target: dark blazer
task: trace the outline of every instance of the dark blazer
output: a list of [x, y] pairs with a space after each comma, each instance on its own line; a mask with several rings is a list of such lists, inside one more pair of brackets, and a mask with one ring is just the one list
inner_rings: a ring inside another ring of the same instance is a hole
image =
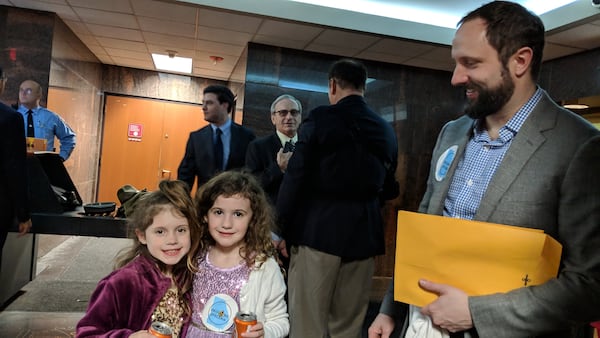
[[278, 194], [283, 177], [283, 173], [277, 163], [276, 157], [278, 152], [282, 147], [281, 141], [276, 133], [254, 140], [249, 144], [246, 155], [246, 166], [253, 174], [257, 176], [261, 184], [272, 204], [276, 203]]
[[398, 148], [395, 133], [391, 125], [371, 110], [361, 96], [353, 95], [344, 98], [334, 105], [319, 107], [311, 111], [300, 127], [295, 150], [289, 162], [280, 190], [277, 206], [286, 242], [291, 245], [304, 245], [320, 251], [348, 259], [363, 259], [384, 253], [384, 227], [380, 208], [382, 200], [398, 196], [398, 184], [395, 179]]
[[[188, 183], [190, 188], [193, 186], [194, 180], [197, 176], [197, 186], [199, 187], [220, 171], [215, 168], [214, 161], [213, 138], [213, 131], [210, 124], [198, 130], [190, 133], [184, 156], [178, 168], [178, 179]], [[232, 122], [231, 127], [231, 138], [229, 158], [226, 166], [226, 170], [244, 167], [247, 147], [250, 142], [256, 138], [252, 131], [236, 123]]]
[[0, 251], [9, 227], [15, 224], [15, 221], [24, 222], [30, 218], [28, 202], [27, 175], [26, 162], [26, 143], [23, 131], [24, 127], [24, 122], [22, 116], [11, 108], [1, 103], [0, 104], [0, 190]]
[[[600, 131], [580, 117], [559, 107], [545, 93], [518, 132], [489, 184], [475, 216], [475, 220], [539, 229], [550, 235], [563, 245], [563, 253], [558, 277], [538, 286], [524, 287], [509, 292], [468, 298], [474, 325], [480, 337], [575, 337], [576, 326], [589, 328], [588, 323], [600, 318], [600, 168]], [[427, 188], [419, 209], [423, 213], [441, 215], [446, 197], [459, 160], [463, 156], [466, 145], [472, 136], [473, 120], [464, 116], [447, 124], [440, 133], [432, 157]], [[438, 164], [445, 150], [457, 146], [456, 154], [445, 175], [440, 175]], [[393, 288], [386, 296], [380, 312], [392, 314]]]

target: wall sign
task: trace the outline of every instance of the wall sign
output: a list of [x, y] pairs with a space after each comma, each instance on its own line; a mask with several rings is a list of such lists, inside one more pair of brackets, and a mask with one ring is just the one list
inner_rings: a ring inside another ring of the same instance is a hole
[[143, 128], [142, 124], [136, 123], [130, 123], [128, 126], [128, 140], [131, 141], [135, 141], [140, 142], [142, 137]]

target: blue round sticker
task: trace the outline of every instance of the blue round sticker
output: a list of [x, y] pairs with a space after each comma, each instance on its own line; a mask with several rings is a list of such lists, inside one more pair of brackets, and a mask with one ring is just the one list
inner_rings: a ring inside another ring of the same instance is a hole
[[453, 145], [446, 150], [438, 159], [436, 166], [435, 173], [435, 178], [438, 182], [444, 179], [456, 154], [459, 145]]

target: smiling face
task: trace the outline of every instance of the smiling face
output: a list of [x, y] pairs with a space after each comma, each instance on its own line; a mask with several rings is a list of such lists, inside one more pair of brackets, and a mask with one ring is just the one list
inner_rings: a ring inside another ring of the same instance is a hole
[[244, 245], [246, 233], [253, 214], [251, 208], [250, 200], [239, 195], [234, 195], [230, 197], [225, 197], [221, 195], [216, 198], [212, 207], [208, 210], [207, 219], [209, 232], [211, 236], [215, 241], [215, 246], [222, 251], [227, 251], [238, 250]]
[[190, 230], [188, 222], [186, 218], [175, 213], [174, 209], [169, 206], [165, 206], [153, 219], [152, 224], [144, 231], [136, 230], [136, 234], [139, 241], [147, 246], [149, 253], [155, 258], [169, 267], [176, 264], [189, 252], [191, 243], [190, 236]]
[[271, 113], [271, 121], [278, 131], [287, 136], [291, 138], [295, 136], [299, 126], [301, 122], [302, 117], [300, 110], [297, 103], [289, 99], [283, 99], [276, 103], [275, 107], [274, 112]]
[[500, 111], [513, 96], [515, 86], [508, 68], [499, 61], [498, 53], [489, 43], [486, 36], [486, 23], [481, 19], [475, 19], [463, 23], [457, 32], [452, 44], [452, 57], [456, 63], [452, 79], [452, 86], [464, 86], [466, 95], [469, 105], [466, 112], [473, 118], [481, 118]]

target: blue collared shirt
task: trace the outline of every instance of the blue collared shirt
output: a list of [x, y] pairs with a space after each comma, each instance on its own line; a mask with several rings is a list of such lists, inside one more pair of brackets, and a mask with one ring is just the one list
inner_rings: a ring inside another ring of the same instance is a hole
[[499, 131], [499, 138], [491, 140], [487, 131], [481, 127], [481, 119], [474, 122], [473, 136], [466, 146], [464, 155], [458, 164], [447, 195], [444, 205], [443, 215], [451, 217], [466, 219], [473, 219], [478, 209], [488, 185], [510, 146], [512, 141], [527, 118], [542, 97], [542, 90], [538, 88], [534, 94]]
[[[64, 161], [69, 158], [76, 144], [76, 136], [74, 132], [59, 115], [43, 107], [39, 106], [31, 110], [33, 112], [32, 116], [34, 124], [34, 134], [36, 138], [42, 138], [47, 140], [47, 151], [55, 151], [54, 140], [55, 136], [60, 140], [60, 150], [59, 154]], [[25, 123], [24, 133], [27, 135], [27, 113], [29, 109], [22, 105], [20, 105], [18, 110], [23, 116]]]
[[221, 138], [223, 145], [223, 168], [220, 169], [225, 170], [227, 164], [230, 152], [231, 136], [231, 126], [232, 122], [229, 118], [222, 126], [218, 127], [212, 123], [211, 126], [213, 133], [213, 145], [216, 140], [216, 130], [217, 128], [221, 129], [222, 133]]

